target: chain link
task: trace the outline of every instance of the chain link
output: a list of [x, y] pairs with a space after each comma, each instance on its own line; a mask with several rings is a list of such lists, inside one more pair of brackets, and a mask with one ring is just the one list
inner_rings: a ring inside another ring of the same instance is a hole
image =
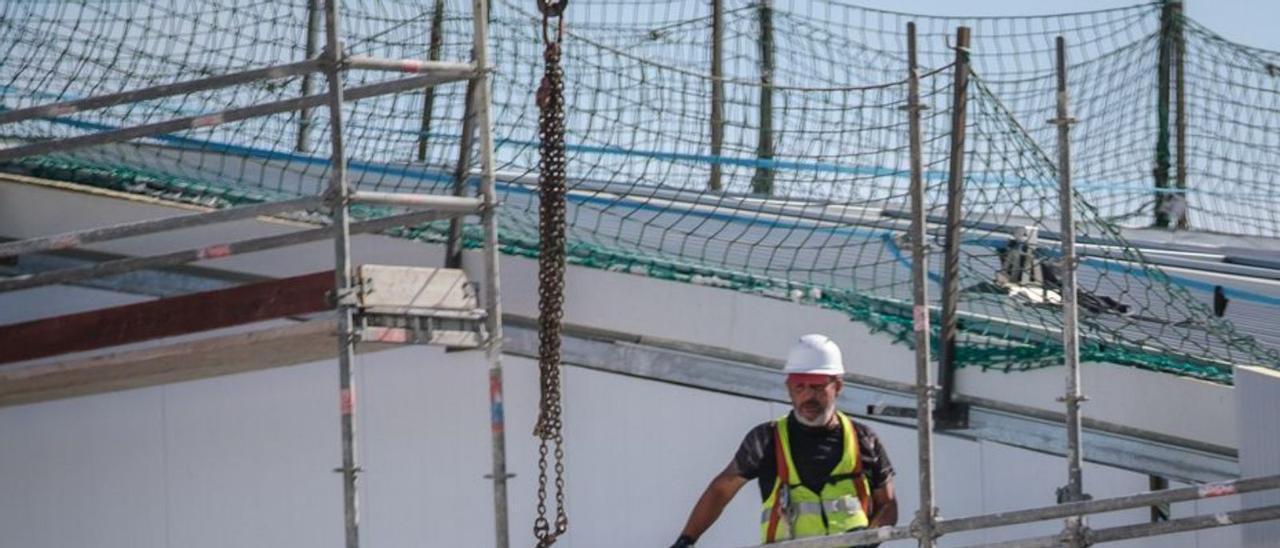
[[[563, 29], [563, 12], [568, 0], [537, 0], [543, 19], [543, 35], [546, 45], [544, 54], [545, 72], [538, 91], [540, 152], [539, 167], [540, 233], [539, 268], [539, 367], [541, 391], [540, 412], [534, 433], [539, 439], [539, 466], [537, 516], [533, 525], [539, 548], [551, 546], [567, 529], [564, 499], [564, 458], [561, 411], [561, 330], [563, 314], [566, 245], [565, 240], [565, 126], [563, 96], [563, 74], [560, 66]], [[553, 465], [556, 511], [553, 525], [547, 517], [548, 456], [554, 456]]]

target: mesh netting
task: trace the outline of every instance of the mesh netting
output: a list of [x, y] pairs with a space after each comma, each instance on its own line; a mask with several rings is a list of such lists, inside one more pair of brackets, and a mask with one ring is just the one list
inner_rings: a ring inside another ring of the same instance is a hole
[[[1280, 366], [1280, 356], [1217, 318], [1180, 281], [1147, 264], [1119, 228], [1150, 225], [1158, 203], [1179, 189], [1154, 190], [1151, 178], [1161, 126], [1155, 66], [1164, 38], [1159, 5], [1044, 17], [954, 18], [905, 15], [821, 0], [773, 11], [773, 86], [761, 87], [761, 10], [745, 2], [725, 1], [723, 141], [718, 156], [710, 152], [710, 9], [705, 2], [620, 0], [571, 5], [565, 42], [570, 262], [583, 265], [750, 292], [831, 307], [910, 345], [910, 242], [906, 240], [908, 169], [904, 28], [913, 19], [920, 27], [925, 177], [930, 215], [941, 219], [945, 202], [954, 52], [946, 44], [957, 25], [972, 26], [974, 73], [967, 129], [958, 363], [1010, 370], [1061, 363], [1057, 187], [1053, 151], [1053, 36], [1063, 34], [1070, 46], [1074, 162], [1078, 232], [1088, 250], [1080, 272], [1082, 357], [1229, 383], [1231, 363]], [[4, 108], [15, 108], [299, 60], [306, 56], [307, 0], [244, 2], [205, 0], [38, 2], [0, 0], [0, 89]], [[222, 206], [320, 193], [328, 172], [327, 113], [315, 109], [30, 159], [8, 166], [34, 174]], [[1268, 73], [1280, 54], [1243, 48], [1186, 22], [1187, 204], [1192, 229], [1280, 236], [1269, 174], [1277, 159], [1277, 131], [1251, 109], [1276, 108], [1276, 86]], [[349, 103], [344, 116], [352, 184], [364, 190], [450, 193], [462, 134], [463, 84]], [[503, 251], [533, 258], [537, 253], [537, 109], [533, 99], [541, 74], [541, 30], [532, 4], [495, 2], [490, 37]], [[361, 0], [344, 5], [342, 34], [351, 53], [393, 58], [427, 58], [433, 17], [440, 8], [441, 60], [466, 60], [472, 43], [469, 1]], [[7, 125], [0, 137], [11, 142], [67, 136], [282, 99], [323, 90], [324, 80], [297, 77]], [[439, 242], [448, 229], [437, 223], [399, 234]], [[348, 87], [390, 79], [386, 74], [348, 71]], [[940, 241], [934, 241], [932, 296], [939, 297]], [[708, 191], [714, 165], [719, 167], [722, 190]], [[481, 243], [478, 226], [463, 231], [469, 245]], [[759, 105], [767, 97], [773, 108], [763, 119]], [[761, 146], [762, 125], [771, 128], [765, 151]]]

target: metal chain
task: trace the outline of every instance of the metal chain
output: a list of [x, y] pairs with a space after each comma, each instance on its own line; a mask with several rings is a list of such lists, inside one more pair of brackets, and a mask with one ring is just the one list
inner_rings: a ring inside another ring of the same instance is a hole
[[[568, 0], [538, 0], [538, 7], [543, 16], [543, 27], [545, 72], [538, 91], [540, 151], [539, 166], [540, 218], [539, 283], [539, 367], [541, 386], [540, 412], [534, 433], [540, 439], [537, 517], [533, 525], [539, 548], [551, 546], [567, 529], [564, 499], [564, 479], [560, 365], [561, 331], [563, 314], [565, 261], [566, 248], [565, 239], [565, 128], [563, 96], [563, 75], [560, 65], [563, 30], [563, 12]], [[556, 511], [554, 530], [547, 516], [548, 453], [554, 454], [554, 476]]]

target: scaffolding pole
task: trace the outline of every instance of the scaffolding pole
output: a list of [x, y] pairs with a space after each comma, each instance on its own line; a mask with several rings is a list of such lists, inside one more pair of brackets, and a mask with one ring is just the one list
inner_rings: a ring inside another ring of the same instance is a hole
[[355, 417], [356, 393], [353, 370], [355, 338], [354, 325], [354, 300], [350, 251], [350, 217], [343, 130], [343, 45], [339, 42], [338, 0], [326, 0], [325, 5], [325, 29], [326, 35], [325, 70], [328, 81], [328, 104], [330, 120], [331, 156], [331, 180], [327, 194], [332, 209], [335, 258], [335, 285], [338, 328], [339, 401], [342, 463], [338, 471], [342, 474], [345, 541], [346, 548], [359, 548], [359, 522], [358, 509]]
[[[1274, 505], [1257, 508], [1183, 518], [1162, 522], [1113, 527], [1087, 531], [1086, 541], [1088, 545], [1184, 532], [1271, 520], [1280, 519], [1280, 505]], [[1061, 535], [1052, 535], [993, 544], [982, 544], [982, 548], [1057, 548], [1063, 544], [1064, 540]]]
[[[1066, 388], [1064, 396], [1058, 400], [1065, 402], [1067, 438], [1067, 484], [1058, 493], [1058, 502], [1076, 502], [1087, 498], [1083, 491], [1081, 434], [1082, 424], [1080, 405], [1085, 399], [1081, 393], [1081, 376], [1080, 372], [1077, 295], [1077, 261], [1075, 249], [1075, 230], [1073, 218], [1073, 196], [1070, 157], [1070, 129], [1075, 120], [1069, 116], [1068, 106], [1067, 67], [1065, 39], [1060, 35], [1056, 39], [1056, 118], [1050, 121], [1057, 129], [1060, 229], [1060, 240], [1062, 248], [1062, 285], [1063, 325], [1062, 340], [1066, 370]], [[1071, 516], [1066, 519], [1064, 532], [1071, 547], [1084, 547], [1084, 520], [1082, 516]]]
[[[937, 531], [939, 535], [1064, 518], [1075, 515], [1102, 513], [1145, 507], [1155, 504], [1182, 502], [1230, 496], [1253, 492], [1280, 489], [1280, 474], [1175, 489], [1140, 493], [1113, 498], [1083, 501], [1008, 512], [1000, 512], [969, 517], [937, 520]], [[917, 535], [915, 526], [897, 526], [851, 532], [845, 534], [803, 539], [767, 545], [779, 548], [825, 548], [884, 542], [909, 538]], [[1086, 533], [1087, 538], [1092, 541], [1105, 529]], [[1059, 547], [1063, 541], [1062, 534], [1043, 537], [1055, 539]], [[1163, 532], [1152, 532], [1148, 534], [1166, 534]], [[1192, 520], [1213, 516], [1200, 516]], [[1157, 526], [1173, 522], [1163, 522]]]
[[473, 81], [474, 101], [474, 130], [479, 141], [481, 181], [480, 191], [484, 206], [481, 214], [484, 234], [484, 259], [487, 290], [485, 294], [486, 321], [489, 338], [485, 345], [486, 358], [489, 364], [489, 393], [491, 421], [492, 473], [494, 502], [495, 546], [501, 548], [509, 547], [507, 484], [509, 477], [506, 466], [505, 419], [503, 396], [503, 376], [501, 356], [503, 332], [500, 286], [497, 200], [493, 153], [493, 141], [489, 107], [490, 96], [487, 55], [488, 15], [487, 0], [473, 0], [473, 30], [474, 36], [473, 59], [477, 72]]
[[[471, 152], [474, 144], [476, 103], [476, 79], [469, 81], [466, 91], [462, 124], [462, 131], [456, 166], [453, 173], [453, 195], [462, 197], [466, 191], [467, 181], [472, 176], [469, 168], [471, 161]], [[445, 268], [461, 268], [463, 248], [462, 235], [463, 224], [461, 219], [452, 219], [450, 223], [445, 252]]]
[[1161, 12], [1158, 50], [1157, 55], [1157, 99], [1156, 104], [1157, 126], [1155, 161], [1153, 172], [1155, 190], [1154, 201], [1154, 227], [1166, 228], [1170, 225], [1167, 205], [1170, 176], [1170, 106], [1173, 39], [1173, 2], [1169, 0], [1162, 0], [1163, 4]]
[[758, 0], [757, 8], [760, 34], [759, 42], [760, 66], [759, 126], [757, 148], [757, 157], [758, 163], [752, 182], [752, 192], [756, 194], [772, 195], [775, 174], [772, 162], [774, 157], [773, 134], [773, 112], [774, 59], [773, 14], [772, 0]]
[[[333, 228], [326, 227], [227, 243], [220, 243], [153, 256], [125, 258], [84, 266], [16, 276], [0, 280], [0, 292], [73, 282], [145, 269], [168, 267], [203, 260], [218, 259], [248, 253], [318, 241], [333, 237]], [[397, 227], [428, 222], [450, 217], [458, 214], [436, 211], [426, 211], [390, 216], [348, 225], [350, 234], [379, 232]]]
[[1186, 46], [1183, 16], [1183, 4], [1181, 0], [1175, 0], [1172, 6], [1172, 17], [1174, 44], [1173, 54], [1175, 58], [1174, 67], [1175, 130], [1176, 194], [1182, 202], [1182, 207], [1177, 211], [1178, 217], [1172, 221], [1177, 229], [1189, 228], [1188, 218], [1190, 207], [1186, 192], [1187, 179], [1186, 134], [1187, 126], [1184, 71], [1185, 73], [1185, 54]]
[[459, 81], [471, 78], [475, 72], [475, 66], [469, 63], [414, 59], [396, 59], [359, 56], [349, 56], [344, 58], [344, 65], [350, 69], [394, 72], [417, 73], [428, 73], [437, 75], [451, 81]]
[[913, 327], [915, 338], [916, 389], [920, 506], [913, 525], [917, 530], [920, 548], [934, 547], [936, 511], [934, 499], [933, 465], [932, 461], [933, 445], [932, 433], [933, 417], [933, 382], [930, 364], [930, 325], [928, 296], [925, 194], [923, 179], [921, 112], [924, 107], [920, 104], [919, 89], [919, 70], [917, 58], [916, 25], [910, 21], [907, 25], [908, 64], [908, 103], [906, 107], [909, 117], [910, 176], [913, 306]]
[[76, 248], [87, 244], [155, 233], [171, 230], [181, 229], [310, 209], [324, 205], [321, 197], [309, 196], [296, 199], [162, 218], [68, 232], [59, 234], [4, 243], [0, 243], [0, 258], [15, 256], [35, 252]]
[[[319, 3], [323, 0], [307, 0], [307, 24], [304, 55], [308, 60], [316, 57], [317, 51], [321, 9]], [[310, 108], [303, 108], [299, 112], [298, 132], [295, 147], [295, 152], [306, 153], [310, 151], [310, 139], [311, 127], [313, 122]], [[314, 94], [314, 74], [309, 72], [303, 75], [301, 83], [301, 95], [306, 96]]]
[[967, 94], [970, 67], [969, 58], [970, 28], [958, 27], [956, 40], [948, 178], [944, 254], [939, 366], [940, 391], [937, 404], [940, 427], [953, 428], [959, 426], [960, 405], [953, 401], [955, 386], [955, 361], [959, 288], [959, 266], [960, 232], [962, 221]]
[[[187, 130], [217, 126], [246, 119], [325, 105], [330, 99], [329, 94], [318, 94], [201, 115], [65, 138], [0, 149], [0, 162], [8, 161], [23, 157], [57, 152], [64, 153], [74, 149], [119, 142]], [[345, 101], [355, 100], [400, 92], [472, 77], [466, 73], [450, 72], [444, 75], [431, 73], [352, 88], [340, 94]]]
[[709, 190], [715, 192], [722, 191], [722, 167], [719, 160], [722, 152], [724, 129], [723, 37], [724, 33], [724, 11], [723, 0], [711, 0], [712, 14], [711, 87], [710, 136], [710, 153], [714, 159], [710, 166]]
[[[420, 128], [418, 138], [416, 159], [420, 162], [425, 162], [427, 155], [427, 146], [431, 129], [435, 98], [435, 87], [427, 87], [424, 91], [423, 104]], [[443, 44], [444, 0], [434, 0], [430, 29], [428, 56], [429, 61], [439, 61]]]
[[299, 62], [273, 66], [199, 79], [160, 85], [80, 99], [0, 112], [0, 125], [36, 118], [65, 116], [79, 112], [183, 94], [209, 90], [260, 81], [312, 73], [321, 69], [319, 60], [310, 59]]

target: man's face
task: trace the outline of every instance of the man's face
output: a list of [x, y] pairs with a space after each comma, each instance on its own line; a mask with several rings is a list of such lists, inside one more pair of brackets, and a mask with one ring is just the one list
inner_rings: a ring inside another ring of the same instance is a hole
[[797, 416], [801, 423], [811, 426], [818, 426], [825, 425], [831, 420], [835, 410], [835, 402], [842, 388], [842, 381], [839, 377], [824, 375], [790, 375], [787, 380], [787, 385], [792, 404]]

